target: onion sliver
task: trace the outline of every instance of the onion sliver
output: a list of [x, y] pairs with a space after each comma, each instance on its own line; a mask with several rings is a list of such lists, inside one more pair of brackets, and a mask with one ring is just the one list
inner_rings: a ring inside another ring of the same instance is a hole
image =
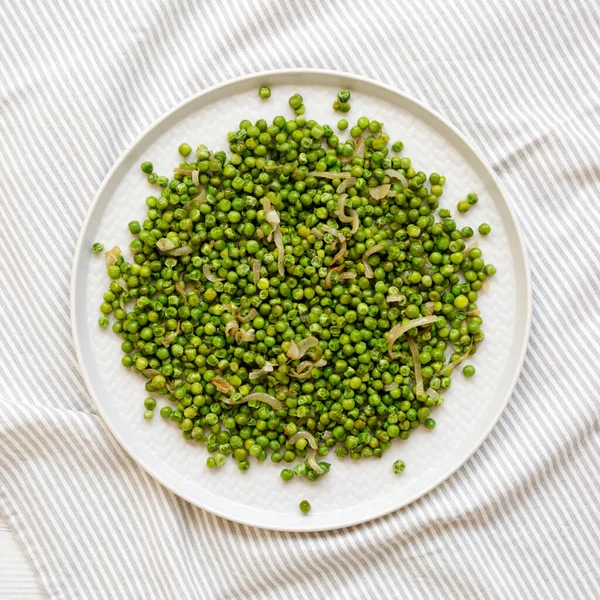
[[304, 361], [298, 365], [297, 371], [290, 373], [290, 376], [299, 379], [306, 379], [312, 372], [313, 368], [319, 368], [326, 365], [327, 361], [324, 359], [320, 359], [314, 363], [309, 360]]
[[317, 461], [317, 454], [316, 450], [312, 450], [307, 456], [306, 463], [313, 471], [319, 475], [322, 475], [326, 472], [322, 468]]
[[163, 237], [165, 238], [161, 238], [157, 241], [156, 245], [159, 250], [160, 251], [165, 253], [176, 248], [176, 246], [169, 238]]
[[121, 250], [117, 245], [110, 250], [105, 253], [105, 263], [107, 268], [111, 267], [111, 266], [115, 265], [118, 259], [121, 254]]
[[263, 375], [267, 374], [273, 371], [273, 365], [272, 365], [267, 361], [263, 367], [258, 371], [251, 372], [249, 375], [249, 380], [254, 380], [258, 379]]
[[218, 391], [224, 393], [228, 393], [234, 391], [235, 389], [233, 385], [223, 378], [218, 376], [213, 378], [209, 381], [216, 387]]
[[331, 263], [330, 266], [333, 265], [339, 260], [343, 258], [347, 250], [347, 245], [346, 240], [344, 240], [339, 251], [337, 253], [333, 258]]
[[[345, 265], [342, 264], [328, 270], [327, 275], [325, 281], [325, 287], [327, 288], [331, 288], [331, 275], [336, 272], [338, 272], [343, 269]], [[345, 252], [345, 247], [344, 250]]]
[[348, 189], [352, 187], [355, 183], [357, 178], [353, 177], [348, 177], [337, 187], [336, 192], [337, 193], [341, 195], [342, 194]]
[[193, 250], [190, 246], [184, 245], [183, 245], [166, 252], [164, 253], [166, 254], [173, 257], [184, 256], [191, 254]]
[[394, 326], [386, 335], [386, 339], [388, 346], [388, 351], [390, 358], [395, 359], [400, 355], [398, 354], [394, 354], [392, 349], [394, 342], [406, 332], [413, 328], [432, 324], [436, 322], [439, 317], [433, 315], [431, 316], [422, 317]]
[[193, 171], [180, 168], [174, 168], [173, 171], [176, 175], [177, 174], [185, 176], [192, 176], [193, 172]]
[[432, 398], [437, 401], [441, 399], [442, 399], [442, 397], [437, 391], [430, 387], [426, 390], [426, 392], [425, 393]]
[[284, 265], [284, 247], [282, 234], [280, 224], [280, 218], [279, 214], [272, 206], [268, 198], [265, 195], [261, 200], [262, 205], [265, 215], [266, 220], [272, 228], [272, 232], [276, 246], [278, 251], [278, 255], [277, 259], [278, 263], [278, 272], [283, 278], [285, 274]]
[[339, 231], [329, 226], [325, 225], [324, 224], [323, 229], [324, 231], [331, 234], [332, 235], [336, 236], [339, 240], [341, 242], [345, 241], [345, 236]]
[[278, 252], [277, 260], [278, 264], [278, 271], [281, 277], [285, 277], [284, 260], [284, 250], [283, 239], [282, 235], [281, 230], [278, 226], [274, 234], [274, 239]]
[[150, 378], [152, 378], [156, 376], [157, 375], [161, 375], [161, 373], [154, 369], [148, 368], [141, 371], [146, 376]]
[[453, 369], [469, 357], [472, 347], [473, 343], [471, 342], [467, 351], [457, 359], [453, 362], [444, 367], [440, 373], [441, 376], [451, 373]]
[[342, 223], [352, 223], [351, 236], [358, 230], [359, 222], [358, 214], [354, 209], [350, 209], [348, 216], [345, 213], [345, 200], [348, 196], [345, 194], [340, 194], [338, 201], [338, 210], [336, 211], [336, 215]]
[[408, 336], [407, 342], [411, 351], [411, 354], [413, 359], [415, 375], [416, 387], [416, 393], [417, 397], [423, 394], [423, 380], [420, 361], [419, 354], [416, 344], [412, 338]]
[[235, 333], [235, 338], [237, 342], [255, 342], [255, 330], [253, 329], [248, 330], [240, 329]]
[[239, 405], [250, 401], [257, 400], [264, 403], [268, 404], [275, 410], [279, 409], [284, 405], [274, 397], [269, 394], [263, 393], [252, 393], [244, 397], [240, 397], [239, 399], [235, 399], [232, 397], [224, 397], [220, 399], [223, 403], [230, 405]]
[[297, 344], [293, 339], [291, 342], [290, 347], [287, 352], [288, 357], [293, 360], [298, 360], [311, 348], [318, 345], [318, 340], [313, 336], [308, 336], [302, 340]]
[[333, 180], [336, 179], [344, 179], [352, 177], [350, 172], [329, 172], [325, 171], [321, 172], [317, 171], [312, 171], [307, 173], [307, 176], [322, 177]]
[[430, 302], [425, 303], [423, 306], [423, 311], [425, 316], [431, 316], [433, 313], [435, 309], [434, 303], [430, 301]]
[[252, 307], [248, 314], [244, 316], [237, 316], [237, 320], [242, 323], [244, 323], [248, 322], [252, 320], [258, 315], [258, 310], [257, 312], [256, 308]]
[[369, 192], [372, 198], [376, 200], [380, 200], [386, 197], [391, 188], [391, 184], [382, 184], [382, 185], [375, 187], [369, 189]]
[[302, 438], [306, 439], [310, 447], [314, 450], [318, 450], [318, 444], [314, 436], [309, 432], [304, 430], [300, 430], [288, 440], [293, 444], [299, 439]]
[[260, 277], [261, 261], [262, 260], [257, 259], [253, 259], [252, 262], [253, 284], [254, 282], [255, 286], [257, 284]]
[[208, 281], [212, 283], [223, 281], [223, 279], [221, 278], [216, 277], [212, 272], [209, 265], [208, 264], [204, 264], [202, 268], [203, 273]]
[[192, 198], [192, 200], [197, 202], [199, 206], [206, 202], [207, 198], [207, 193], [205, 189], [202, 189], [198, 195]]
[[[352, 217], [345, 215], [345, 201], [348, 195], [344, 193], [339, 195], [338, 202], [338, 208], [336, 214], [341, 222], [345, 223], [349, 223], [353, 221]], [[348, 181], [350, 180], [345, 180]]]
[[181, 322], [177, 322], [177, 326], [175, 331], [172, 331], [167, 334], [163, 339], [162, 343], [164, 347], [169, 347], [170, 345], [173, 341], [179, 334]]
[[272, 226], [273, 230], [280, 222], [279, 214], [272, 206], [269, 199], [265, 196], [262, 196], [261, 203], [265, 214], [266, 221]]
[[359, 222], [359, 218], [357, 213], [353, 208], [350, 212], [350, 215], [352, 219], [352, 222], [351, 235], [354, 235], [358, 229], [360, 223]]
[[274, 410], [278, 410], [284, 405], [273, 396], [269, 394], [265, 393], [251, 393], [243, 398], [243, 402], [248, 402], [253, 400], [257, 400], [264, 403], [269, 404]]
[[406, 178], [403, 174], [396, 170], [389, 168], [391, 169], [385, 169], [384, 172], [387, 175], [392, 179], [397, 179], [401, 184], [404, 189], [408, 188], [408, 182]]
[[341, 161], [345, 164], [351, 162], [355, 157], [362, 156], [364, 149], [365, 143], [365, 139], [363, 136], [359, 136], [356, 141], [354, 150], [352, 155], [347, 157], [342, 157]]
[[227, 336], [234, 337], [237, 332], [239, 328], [238, 322], [234, 319], [233, 319], [226, 324], [225, 329], [225, 335]]
[[374, 274], [370, 266], [367, 261], [370, 256], [375, 253], [385, 248], [384, 244], [377, 244], [366, 251], [363, 255], [361, 260], [365, 270], [365, 276], [368, 278], [373, 278]]
[[164, 336], [162, 344], [163, 344], [163, 346], [168, 348], [173, 341], [177, 336], [176, 332], [173, 331]]
[[122, 289], [126, 292], [130, 291], [129, 290], [128, 286], [124, 279], [122, 277], [116, 280], [116, 281]]
[[306, 360], [301, 362], [298, 366], [296, 370], [296, 371], [292, 373], [297, 376], [304, 376], [306, 375], [308, 371], [307, 370], [312, 368], [314, 364], [315, 363], [311, 360]]

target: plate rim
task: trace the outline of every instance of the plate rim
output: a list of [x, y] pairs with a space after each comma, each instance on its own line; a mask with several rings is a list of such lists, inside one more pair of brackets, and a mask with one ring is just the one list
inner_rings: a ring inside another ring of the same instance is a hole
[[[529, 342], [532, 313], [532, 291], [530, 263], [524, 237], [515, 213], [496, 174], [477, 146], [442, 115], [416, 98], [380, 81], [347, 72], [312, 68], [290, 68], [256, 72], [220, 82], [184, 99], [154, 121], [132, 140], [106, 173], [88, 208], [80, 229], [75, 250], [70, 281], [70, 316], [72, 337], [79, 368], [87, 390], [105, 426], [132, 460], [148, 474], [175, 495], [208, 512], [230, 521], [267, 530], [299, 533], [336, 530], [357, 525], [375, 520], [404, 508], [429, 493], [461, 469], [479, 449], [498, 422], [506, 407], [521, 373]], [[275, 523], [266, 525], [249, 518], [228, 514], [216, 507], [208, 507], [186, 493], [176, 489], [132, 450], [131, 446], [114, 427], [97, 397], [86, 368], [79, 341], [77, 322], [77, 275], [83, 251], [83, 233], [87, 228], [97, 205], [113, 175], [140, 141], [184, 106], [225, 87], [255, 80], [259, 81], [283, 75], [313, 75], [346, 79], [377, 87], [413, 103], [447, 127], [475, 156], [497, 187], [516, 231], [516, 243], [522, 257], [524, 270], [526, 310], [523, 342], [511, 382], [489, 425], [478, 437], [464, 457], [425, 487], [394, 506], [381, 509], [375, 513], [350, 519], [340, 524], [324, 525], [312, 525], [308, 518], [305, 527], [295, 526], [288, 527]]]

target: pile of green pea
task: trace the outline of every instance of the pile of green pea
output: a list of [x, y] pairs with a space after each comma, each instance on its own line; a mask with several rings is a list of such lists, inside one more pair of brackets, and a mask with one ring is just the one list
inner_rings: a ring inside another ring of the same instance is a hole
[[[382, 456], [395, 439], [406, 440], [417, 427], [435, 428], [432, 410], [443, 403], [442, 394], [451, 386], [451, 365], [474, 352], [485, 337], [476, 300], [495, 268], [484, 262], [481, 249], [472, 243], [473, 228], [458, 228], [448, 209], [438, 209], [446, 177], [415, 170], [409, 158], [396, 155], [403, 150], [402, 142], [391, 143], [380, 122], [360, 116], [346, 140], [339, 137], [350, 124], [342, 118], [337, 135], [331, 126], [306, 118], [303, 99], [297, 93], [289, 101], [295, 117], [242, 122], [228, 135], [229, 153], [181, 144], [179, 169], [194, 173], [159, 176], [148, 161], [140, 166], [158, 192], [146, 198], [147, 215], [143, 222], [130, 222], [132, 261], [121, 255], [107, 269], [111, 282], [100, 308], [100, 327], [109, 327], [122, 337], [122, 365], [146, 378], [145, 419], [152, 419], [161, 398], [160, 415], [191, 442], [207, 444], [209, 468], [220, 467], [230, 458], [245, 472], [255, 460], [285, 464], [281, 477], [286, 481], [301, 475], [314, 482], [320, 475], [305, 462], [311, 447], [304, 437], [289, 441], [300, 430], [314, 435], [321, 473], [328, 472], [330, 464], [322, 460], [331, 453], [352, 459]], [[437, 316], [435, 323], [410, 329], [393, 344], [399, 358], [390, 359], [386, 335], [395, 325], [429, 315]], [[265, 197], [279, 216], [284, 249], [284, 276], [278, 272], [277, 247], [263, 205]], [[338, 219], [338, 187], [345, 179], [335, 173], [350, 173], [355, 182], [346, 190], [345, 212], [357, 214], [357, 229]], [[312, 335], [319, 341], [299, 361], [288, 358], [290, 346]], [[425, 393], [416, 395], [416, 375], [408, 337], [416, 343]], [[248, 334], [244, 342], [227, 329], [228, 323], [252, 312], [252, 319], [238, 326]], [[243, 401], [250, 393], [267, 393], [279, 402], [279, 409], [258, 400]], [[322, 361], [302, 379], [294, 375], [301, 361]], [[384, 248], [366, 258], [373, 275], [367, 278], [362, 256], [379, 243]], [[390, 183], [389, 195], [376, 201], [371, 191]], [[215, 378], [225, 380], [238, 401], [231, 405], [231, 391], [220, 392]], [[348, 93], [338, 95], [337, 108], [350, 110]], [[328, 272], [345, 238], [345, 254], [336, 260], [337, 272]], [[405, 178], [405, 185], [384, 171], [394, 169]], [[162, 251], [164, 240], [182, 252]], [[261, 87], [260, 98], [269, 99], [272, 90]], [[466, 202], [472, 208], [478, 197], [471, 192]], [[398, 460], [393, 471], [400, 472], [405, 464]], [[474, 367], [466, 366], [465, 375], [474, 375]]]

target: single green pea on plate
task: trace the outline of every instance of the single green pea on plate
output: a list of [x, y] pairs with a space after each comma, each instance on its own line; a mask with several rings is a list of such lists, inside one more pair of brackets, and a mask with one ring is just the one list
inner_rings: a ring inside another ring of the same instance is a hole
[[[387, 86], [347, 74], [308, 70], [287, 70], [253, 75], [222, 84], [192, 97], [157, 121], [127, 150], [108, 173], [92, 203], [81, 232], [75, 256], [72, 280], [72, 324], [75, 344], [84, 379], [99, 412], [118, 441], [138, 464], [177, 495], [217, 515], [245, 524], [276, 530], [311, 531], [341, 528], [373, 519], [401, 508], [430, 491], [460, 468], [484, 441], [501, 414], [518, 378], [527, 345], [531, 310], [531, 287], [525, 247], [514, 215], [490, 167], [470, 143], [449, 123], [419, 102]], [[419, 428], [407, 442], [396, 441], [381, 459], [356, 460], [331, 458], [332, 467], [327, 476], [311, 484], [297, 477], [287, 482], [279, 473], [288, 465], [265, 462], [242, 473], [231, 460], [218, 469], [206, 469], [206, 446], [188, 442], [168, 428], [167, 419], [144, 420], [143, 401], [148, 396], [142, 379], [121, 365], [121, 339], [109, 329], [98, 327], [98, 303], [107, 282], [103, 255], [90, 251], [94, 243], [127, 248], [133, 234], [127, 223], [141, 222], [146, 197], [155, 193], [155, 189], [140, 172], [140, 163], [151, 160], [157, 173], [169, 173], [182, 157], [178, 150], [182, 141], [194, 148], [200, 143], [214, 149], [227, 148], [226, 135], [244, 119], [296, 118], [299, 110], [345, 138], [363, 115], [382, 123], [392, 142], [403, 140], [395, 147], [426, 173], [442, 173], [446, 178], [442, 205], [450, 210], [460, 228], [471, 228], [488, 261], [496, 266], [492, 293], [482, 294], [477, 304], [485, 320], [486, 338], [469, 364], [476, 368], [474, 377], [466, 377], [456, 368], [451, 388], [445, 393], [445, 405], [436, 410], [436, 429]], [[332, 105], [340, 90], [350, 91], [349, 112], [335, 111]], [[471, 190], [477, 192], [478, 200], [464, 215], [455, 209]], [[310, 519], [298, 509], [298, 497], [311, 501]], [[401, 476], [395, 475], [391, 465], [400, 458], [408, 465]], [[293, 109], [287, 101], [295, 94], [301, 94], [301, 105]], [[349, 123], [347, 132], [336, 128], [342, 118]], [[270, 95], [257, 93], [260, 88], [270, 88]], [[485, 224], [483, 235], [476, 233], [479, 224]]]

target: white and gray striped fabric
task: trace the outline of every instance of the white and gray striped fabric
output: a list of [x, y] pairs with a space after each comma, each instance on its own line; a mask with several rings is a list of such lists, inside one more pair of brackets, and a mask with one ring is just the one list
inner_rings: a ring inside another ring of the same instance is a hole
[[[393, 2], [328, 0], [113, 0], [87, 2], [71, 0], [0, 0], [0, 505], [35, 566], [46, 593], [53, 599], [207, 599], [418, 598], [445, 599], [598, 598], [600, 594], [600, 525], [598, 360], [600, 267], [597, 222], [600, 203], [600, 10], [597, 0], [438, 0]], [[76, 237], [95, 191], [113, 162], [142, 130], [181, 100], [220, 81], [256, 71], [292, 67], [312, 67], [354, 72], [390, 84], [432, 106], [471, 138], [493, 165], [525, 230], [533, 276], [534, 311], [530, 346], [521, 378], [500, 422], [475, 456], [451, 479], [408, 508], [365, 525], [328, 533], [299, 535], [261, 531], [222, 520], [178, 499], [139, 469], [106, 430], [87, 394], [74, 354], [69, 321], [69, 280]]]

